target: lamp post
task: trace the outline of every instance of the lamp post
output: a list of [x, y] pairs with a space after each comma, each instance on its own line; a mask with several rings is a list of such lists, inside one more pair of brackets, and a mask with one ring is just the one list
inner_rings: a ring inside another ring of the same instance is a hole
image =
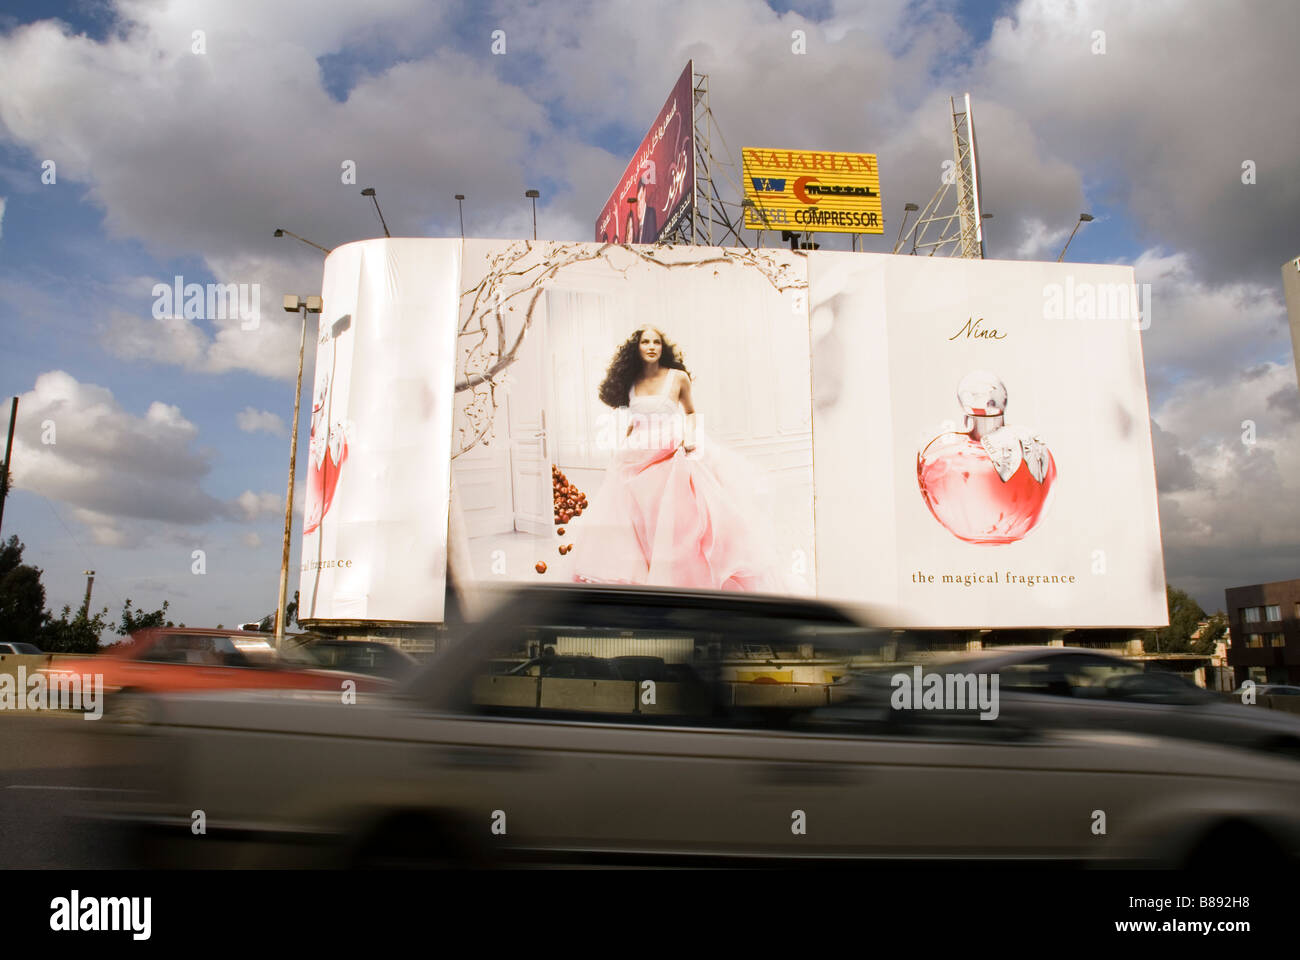
[[758, 231], [759, 236], [756, 246], [761, 249], [762, 233], [766, 230], [771, 230], [772, 228], [770, 223], [763, 208], [750, 198], [744, 198], [741, 202], [742, 208], [748, 208], [753, 210], [757, 214], [764, 224], [764, 228]]
[[540, 195], [539, 191], [535, 189], [527, 189], [524, 196], [532, 200], [533, 222], [533, 238], [536, 242], [537, 236], [536, 202]]
[[89, 616], [90, 603], [93, 584], [95, 574], [95, 570], [86, 570], [82, 572], [87, 578], [87, 582], [85, 598], [82, 614], [82, 619], [88, 620]]
[[283, 307], [286, 312], [301, 312], [300, 346], [298, 362], [290, 452], [289, 469], [282, 548], [282, 558], [275, 626], [275, 644], [278, 649], [283, 641], [285, 630], [285, 617], [294, 489], [296, 474], [296, 457], [302, 376], [304, 361], [306, 321], [308, 313], [320, 314], [322, 310], [322, 298], [318, 296], [303, 297], [288, 295], [283, 298]]
[[904, 206], [904, 215], [896, 242], [893, 249], [894, 254], [898, 251], [906, 225], [909, 213], [919, 209], [918, 205], [912, 202], [906, 202]]
[[10, 470], [14, 431], [19, 398], [15, 395], [12, 399], [11, 412], [6, 445], [4, 462], [0, 469], [0, 525], [2, 525], [4, 506], [8, 493], [10, 481]]
[[455, 197], [458, 203], [458, 208], [460, 224], [460, 234], [463, 241], [464, 238], [463, 206], [463, 202], [465, 199], [465, 195], [461, 194], [456, 194]]
[[299, 240], [304, 243], [317, 249], [328, 255], [332, 250], [320, 245], [298, 235], [292, 232], [281, 228], [277, 228], [272, 235], [277, 238], [284, 236], [289, 236]]
[[1079, 219], [1076, 223], [1059, 256], [1057, 262], [1062, 262], [1069, 245], [1078, 229], [1081, 224], [1093, 221], [1095, 217], [1086, 213], [1081, 213]]
[[391, 234], [388, 229], [379, 206], [375, 189], [371, 187], [361, 189], [361, 195], [371, 198], [379, 218], [386, 238], [391, 238]]
[[985, 258], [986, 254], [985, 247], [986, 243], [983, 226], [984, 222], [993, 218], [994, 214], [985, 212], [981, 214], [981, 234], [980, 238], [981, 258]]

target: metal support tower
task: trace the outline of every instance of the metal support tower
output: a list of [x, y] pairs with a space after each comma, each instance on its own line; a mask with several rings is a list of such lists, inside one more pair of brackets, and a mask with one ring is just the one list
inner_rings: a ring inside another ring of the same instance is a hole
[[[959, 110], [954, 99], [950, 97], [953, 145], [953, 169], [946, 174], [940, 186], [922, 210], [911, 230], [895, 246], [892, 252], [897, 253], [910, 245], [909, 254], [924, 252], [931, 257], [938, 253], [965, 258], [982, 259], [984, 255], [979, 175], [970, 96], [967, 92], [964, 96], [964, 110]], [[955, 204], [945, 213], [940, 213], [951, 187], [955, 187]], [[935, 226], [937, 237], [928, 238], [931, 226]]]
[[[729, 242], [744, 247], [748, 246], [740, 233], [744, 216], [739, 201], [725, 201], [717, 189], [716, 178], [720, 176], [728, 181], [737, 198], [744, 196], [735, 172], [737, 168], [709, 106], [709, 91], [708, 74], [693, 73], [693, 121], [695, 148], [695, 175], [693, 203], [688, 236], [682, 236], [682, 242], [710, 245], [723, 245]], [[714, 152], [715, 139], [722, 151], [723, 159]], [[734, 216], [728, 207], [735, 207]]]

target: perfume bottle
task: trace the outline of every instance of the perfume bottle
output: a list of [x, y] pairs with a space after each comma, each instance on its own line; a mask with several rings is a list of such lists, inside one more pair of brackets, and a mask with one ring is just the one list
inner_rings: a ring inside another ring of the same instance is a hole
[[1049, 505], [1057, 473], [1053, 456], [1044, 441], [1028, 428], [1004, 425], [1007, 391], [997, 376], [980, 370], [963, 377], [956, 393], [965, 416], [963, 432], [944, 432], [925, 445], [917, 460], [918, 485], [931, 514], [953, 535], [968, 543], [1003, 544], [1020, 540], [1041, 521]]
[[348, 455], [347, 432], [344, 424], [336, 423], [327, 429], [327, 410], [330, 391], [330, 378], [327, 372], [317, 383], [312, 410], [312, 421], [309, 444], [309, 458], [304, 509], [304, 534], [314, 533], [330, 508], [342, 466]]

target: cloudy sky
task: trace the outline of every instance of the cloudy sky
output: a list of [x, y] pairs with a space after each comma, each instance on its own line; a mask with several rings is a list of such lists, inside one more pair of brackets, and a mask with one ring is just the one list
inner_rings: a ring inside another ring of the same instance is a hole
[[[688, 58], [710, 77], [711, 104], [727, 143], [878, 152], [887, 229], [866, 249], [888, 251], [904, 200], [927, 201], [950, 154], [947, 96], [970, 91], [977, 109], [989, 257], [1053, 260], [1082, 210], [1095, 216], [1070, 245], [1069, 260], [1131, 264], [1152, 290], [1151, 327], [1143, 334], [1168, 578], [1213, 611], [1229, 586], [1300, 576], [1300, 406], [1279, 268], [1300, 253], [1300, 89], [1292, 0], [1215, 2], [728, 0], [430, 2], [426, 0], [87, 0], [5, 3], [0, 7], [0, 395], [22, 397], [4, 535], [17, 532], [44, 573], [50, 607], [81, 603], [85, 569], [96, 569], [95, 604], [160, 606], [191, 625], [240, 622], [274, 609], [298, 329], [279, 297], [320, 289], [321, 255], [272, 231], [282, 226], [329, 247], [380, 232], [360, 186], [375, 186], [394, 235], [455, 235], [457, 193], [465, 193], [467, 234], [515, 238], [532, 229], [524, 189], [540, 189], [539, 234], [550, 239], [590, 239], [595, 216]], [[260, 284], [261, 323], [155, 318], [154, 284], [184, 281]], [[357, 184], [342, 183], [344, 162], [356, 163]], [[504, 52], [493, 54], [493, 31], [504, 31]], [[1255, 443], [1243, 443], [1244, 421], [1254, 422]]]

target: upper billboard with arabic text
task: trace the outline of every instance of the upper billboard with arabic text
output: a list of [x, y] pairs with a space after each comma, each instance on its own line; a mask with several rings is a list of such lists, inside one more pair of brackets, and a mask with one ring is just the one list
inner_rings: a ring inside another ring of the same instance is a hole
[[596, 220], [594, 238], [597, 242], [628, 243], [653, 243], [668, 236], [691, 217], [694, 187], [693, 63], [689, 60], [668, 98]]

